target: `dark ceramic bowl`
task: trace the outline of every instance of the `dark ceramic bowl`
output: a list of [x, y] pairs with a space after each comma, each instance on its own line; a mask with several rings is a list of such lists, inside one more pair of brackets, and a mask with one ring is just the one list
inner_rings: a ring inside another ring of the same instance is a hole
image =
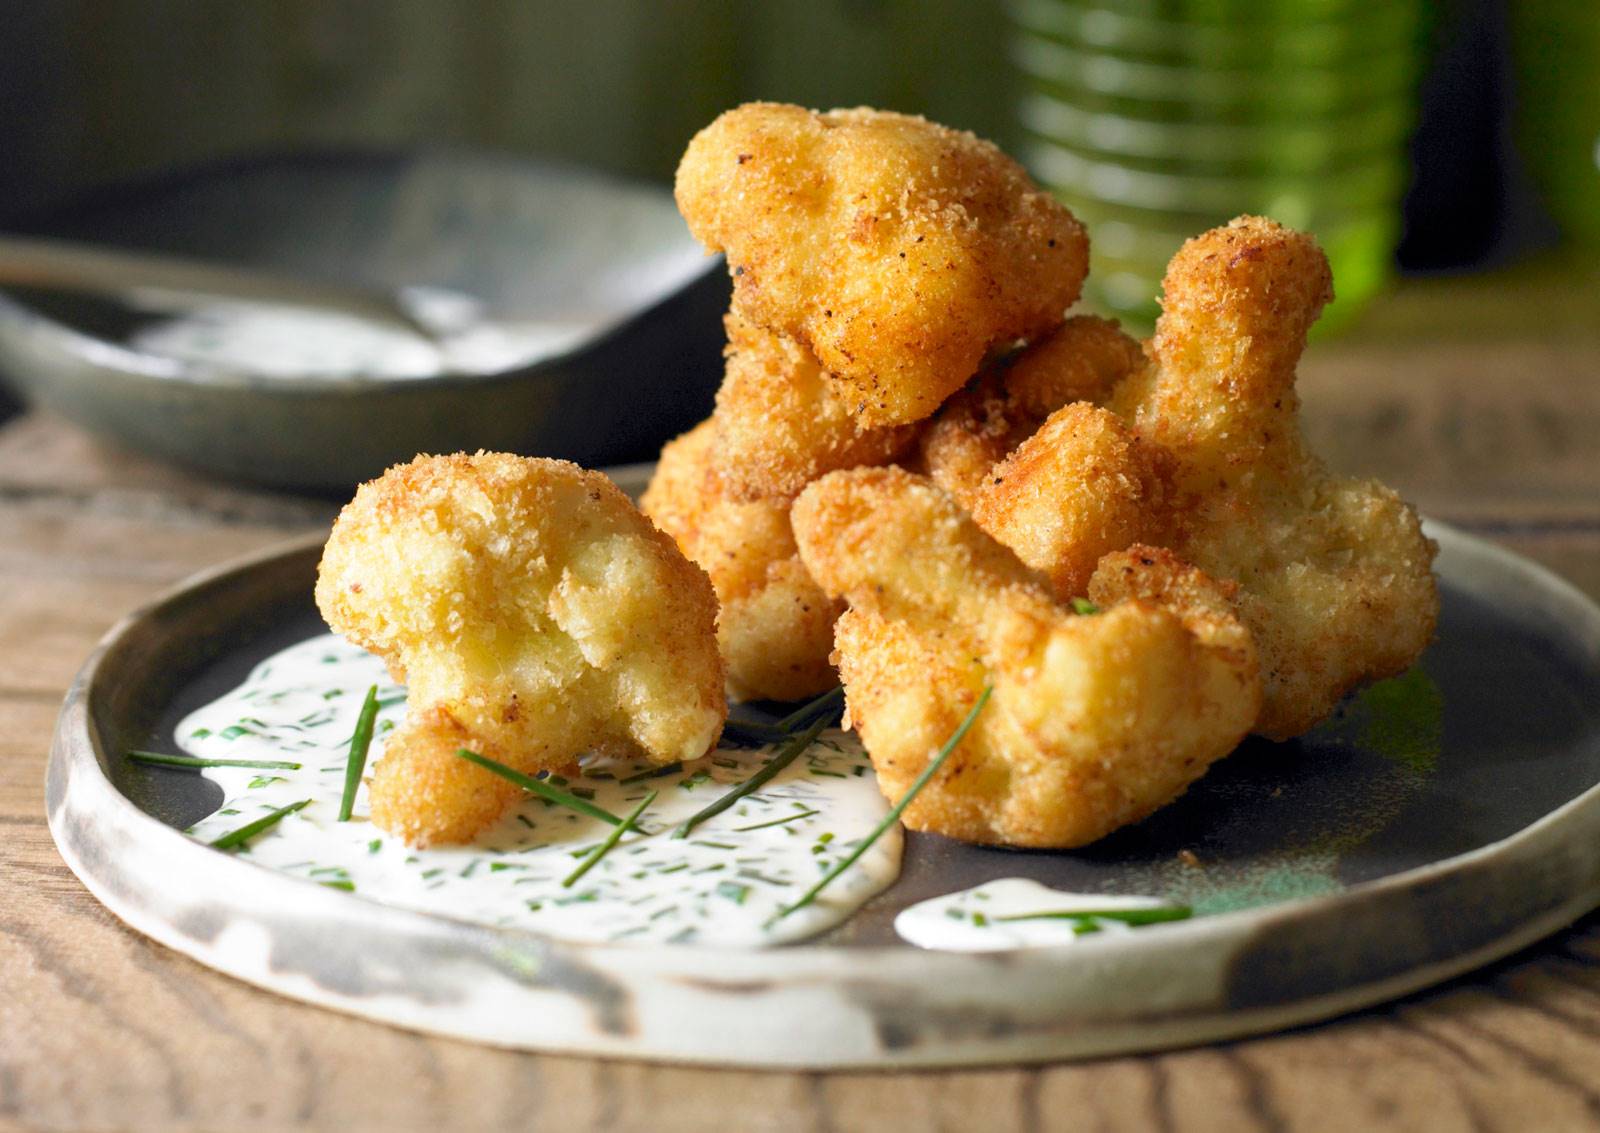
[[130, 349], [128, 336], [151, 316], [103, 299], [38, 292], [0, 292], [0, 373], [25, 400], [52, 409], [113, 440], [226, 478], [286, 488], [340, 492], [417, 453], [488, 449], [564, 457], [591, 466], [653, 458], [661, 443], [708, 414], [720, 372], [721, 314], [729, 297], [725, 273], [692, 242], [666, 191], [572, 168], [465, 152], [300, 156], [224, 164], [110, 193], [29, 226], [29, 232], [233, 263], [386, 289], [425, 284], [479, 297], [491, 318], [536, 320], [580, 313], [592, 328], [581, 342], [559, 354], [504, 373], [399, 378], [360, 376], [289, 379], [164, 358]]

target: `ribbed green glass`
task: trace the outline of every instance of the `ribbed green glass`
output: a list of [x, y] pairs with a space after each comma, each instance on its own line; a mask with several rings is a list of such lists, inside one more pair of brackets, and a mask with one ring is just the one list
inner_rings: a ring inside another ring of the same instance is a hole
[[1244, 213], [1262, 214], [1316, 234], [1332, 262], [1339, 299], [1324, 321], [1342, 323], [1382, 286], [1391, 273], [1409, 167], [1405, 142], [1414, 123], [1423, 12], [1422, 0], [1395, 0], [1381, 4], [1353, 0], [1012, 0], [1012, 60], [1023, 85], [1017, 112], [1025, 161], [1090, 226], [1092, 263], [1087, 297], [1142, 330], [1152, 324], [1164, 266], [1185, 238]]

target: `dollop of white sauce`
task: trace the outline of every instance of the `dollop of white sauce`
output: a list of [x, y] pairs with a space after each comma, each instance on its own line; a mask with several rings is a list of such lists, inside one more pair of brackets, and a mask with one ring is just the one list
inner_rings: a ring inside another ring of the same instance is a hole
[[268, 377], [286, 378], [366, 376], [385, 378], [418, 378], [442, 373], [489, 374], [516, 369], [569, 350], [594, 332], [592, 324], [533, 322], [501, 323], [460, 319], [432, 340], [398, 327], [335, 312], [265, 304], [218, 301], [139, 328], [130, 338], [130, 346], [144, 353]]
[[864, 839], [887, 812], [867, 758], [851, 735], [828, 730], [773, 780], [680, 839], [670, 836], [679, 824], [762, 768], [776, 749], [726, 749], [666, 775], [643, 763], [596, 764], [576, 779], [554, 783], [622, 816], [653, 788], [660, 793], [638, 825], [573, 886], [562, 883], [613, 827], [528, 795], [470, 845], [415, 849], [368, 820], [365, 784], [357, 793], [352, 821], [337, 822], [350, 741], [366, 690], [376, 684], [381, 706], [367, 768], [382, 756], [383, 737], [405, 717], [404, 689], [391, 683], [379, 659], [331, 634], [304, 641], [260, 663], [240, 687], [185, 717], [176, 731], [182, 749], [198, 757], [299, 762], [300, 770], [205, 769], [224, 791], [223, 807], [187, 832], [206, 843], [280, 807], [310, 798], [311, 803], [236, 850], [261, 866], [352, 892], [358, 898], [490, 925], [533, 929], [560, 939], [761, 946], [797, 940], [836, 926], [898, 877], [903, 839], [897, 826], [884, 834], [811, 904], [778, 921], [773, 919]]
[[1133, 931], [1135, 927], [1115, 919], [1038, 916], [1053, 913], [1087, 913], [1099, 910], [1159, 909], [1168, 903], [1152, 897], [1090, 894], [1061, 891], [1027, 878], [1005, 878], [917, 903], [900, 912], [893, 923], [897, 933], [908, 942], [925, 949], [978, 952], [1050, 947], [1072, 944], [1086, 935], [1117, 934]]

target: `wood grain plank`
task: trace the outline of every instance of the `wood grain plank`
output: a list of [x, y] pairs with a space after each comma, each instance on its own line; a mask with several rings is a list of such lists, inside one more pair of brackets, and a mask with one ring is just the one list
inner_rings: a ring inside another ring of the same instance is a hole
[[[1312, 1028], [1210, 1048], [1041, 1068], [909, 1074], [796, 1074], [708, 1070], [519, 1054], [419, 1036], [291, 1003], [224, 978], [126, 930], [89, 896], [59, 861], [43, 821], [43, 765], [59, 696], [96, 639], [118, 616], [189, 572], [328, 523], [335, 502], [235, 489], [99, 443], [49, 416], [25, 415], [0, 428], [0, 1129], [210, 1130], [219, 1128], [432, 1130], [442, 1128], [601, 1130], [1097, 1129], [1206, 1131], [1389, 1128], [1424, 1130], [1592, 1129], [1600, 1125], [1600, 916], [1594, 916], [1501, 964], [1405, 1001]], [[1307, 432], [1334, 468], [1391, 480], [1427, 512], [1477, 531], [1548, 566], [1600, 598], [1600, 318], [1585, 318], [1580, 300], [1554, 295], [1557, 334], [1510, 318], [1480, 285], [1449, 283], [1432, 306], [1406, 291], [1374, 311], [1374, 328], [1359, 338], [1316, 346], [1302, 373]]]

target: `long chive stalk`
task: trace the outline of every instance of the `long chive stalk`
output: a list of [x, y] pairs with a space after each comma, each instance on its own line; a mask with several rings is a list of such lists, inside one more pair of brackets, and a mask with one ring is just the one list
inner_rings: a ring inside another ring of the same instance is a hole
[[734, 832], [747, 832], [782, 825], [822, 813], [817, 809], [807, 809], [774, 819], [745, 826], [734, 828]]
[[686, 820], [675, 829], [672, 835], [674, 839], [686, 838], [695, 827], [728, 809], [741, 799], [759, 789], [788, 766], [797, 757], [808, 748], [816, 737], [827, 725], [826, 717], [815, 721], [803, 732], [794, 737], [768, 761], [762, 769]]
[[652, 789], [630, 813], [623, 817], [620, 822], [594, 850], [590, 852], [571, 874], [562, 881], [563, 888], [569, 888], [581, 878], [611, 850], [628, 830], [634, 828], [637, 820], [641, 815], [655, 800], [658, 792]]
[[306, 799], [277, 809], [262, 817], [223, 835], [209, 843], [212, 847], [220, 849], [229, 849], [239, 846], [260, 833], [274, 826], [288, 815], [305, 807], [314, 800]]
[[1014, 922], [1040, 920], [1062, 920], [1087, 921], [1096, 919], [1118, 921], [1133, 926], [1139, 926], [1188, 919], [1193, 915], [1190, 906], [1163, 906], [1141, 909], [1054, 910], [997, 916], [990, 918], [997, 922]]
[[613, 825], [621, 824], [623, 819], [588, 801], [558, 789], [545, 782], [524, 774], [496, 761], [466, 749], [457, 749], [458, 756], [495, 774], [552, 803], [601, 820]]
[[842, 706], [844, 695], [843, 686], [836, 686], [805, 704], [777, 723], [775, 727], [782, 731], [791, 731], [819, 715], [830, 715], [832, 709]]
[[359, 714], [348, 752], [344, 787], [337, 820], [344, 823], [350, 819], [356, 794], [366, 762], [374, 729], [378, 708], [377, 685], [371, 685]]
[[837, 686], [803, 705], [776, 723], [770, 724], [754, 721], [728, 719], [723, 732], [732, 738], [753, 743], [766, 743], [779, 742], [794, 734], [795, 730], [820, 715], [824, 720], [833, 718], [832, 710], [840, 706], [844, 695], [842, 687]]
[[993, 690], [993, 685], [986, 685], [968, 714], [939, 751], [891, 810], [852, 852], [836, 864], [797, 901], [780, 910], [768, 923], [773, 923], [812, 903], [825, 888], [857, 861], [876, 840], [895, 824], [917, 795], [941, 768], [965, 736], [989, 700]]
[[276, 769], [299, 770], [303, 767], [301, 763], [288, 761], [202, 758], [136, 750], [130, 750], [126, 754], [130, 760], [154, 765], [193, 768], [235, 767], [258, 769]]

